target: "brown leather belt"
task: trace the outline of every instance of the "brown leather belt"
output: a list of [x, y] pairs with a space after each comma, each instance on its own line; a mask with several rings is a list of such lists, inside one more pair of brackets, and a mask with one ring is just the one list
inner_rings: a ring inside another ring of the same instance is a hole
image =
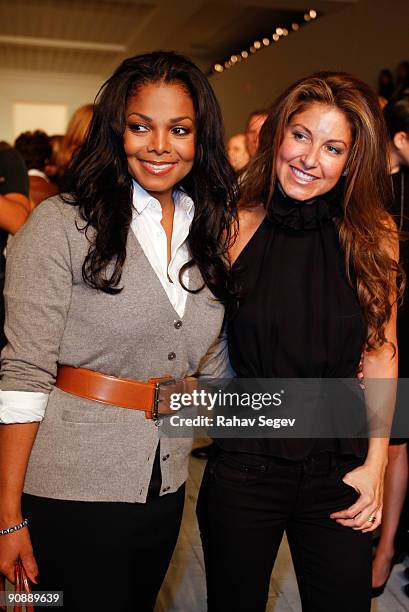
[[160, 396], [161, 388], [174, 385], [173, 392], [181, 392], [184, 388], [184, 379], [178, 380], [169, 377], [153, 378], [146, 382], [118, 378], [87, 369], [58, 364], [57, 376], [55, 386], [66, 392], [83, 398], [134, 410], [143, 410], [147, 419], [157, 419], [160, 414], [168, 414], [172, 412], [166, 405], [162, 412], [160, 404], [162, 400]]

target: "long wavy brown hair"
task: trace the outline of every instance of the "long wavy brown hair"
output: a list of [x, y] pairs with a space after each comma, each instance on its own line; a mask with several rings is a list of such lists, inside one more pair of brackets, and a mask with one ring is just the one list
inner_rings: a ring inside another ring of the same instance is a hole
[[83, 144], [88, 132], [93, 115], [93, 104], [87, 104], [78, 108], [73, 114], [68, 124], [67, 129], [62, 141], [60, 149], [57, 155], [57, 164], [60, 174], [64, 173], [72, 158], [79, 146]]
[[268, 213], [277, 181], [276, 163], [278, 151], [284, 138], [285, 131], [294, 114], [303, 111], [310, 103], [318, 103], [336, 108], [343, 112], [349, 123], [352, 135], [352, 145], [349, 153], [344, 180], [343, 207], [344, 214], [338, 225], [340, 241], [344, 250], [348, 282], [356, 285], [357, 294], [368, 325], [367, 350], [376, 349], [386, 343], [385, 328], [391, 316], [393, 296], [400, 299], [403, 289], [404, 273], [391, 254], [397, 238], [397, 231], [392, 220], [386, 212], [392, 201], [391, 182], [388, 173], [387, 142], [387, 131], [375, 93], [363, 82], [350, 74], [337, 72], [319, 72], [296, 82], [277, 98], [270, 108], [267, 119], [262, 128], [258, 153], [251, 161], [242, 188], [239, 206], [249, 208], [262, 202]]

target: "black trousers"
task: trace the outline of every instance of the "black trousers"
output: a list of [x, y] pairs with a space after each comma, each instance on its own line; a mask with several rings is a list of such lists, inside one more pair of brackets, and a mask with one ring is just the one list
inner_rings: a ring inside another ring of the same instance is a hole
[[23, 512], [30, 522], [29, 526], [34, 552], [39, 568], [39, 583], [35, 588], [39, 590], [58, 590], [64, 593], [64, 611], [75, 612], [93, 611], [104, 612], [151, 612], [155, 605], [156, 598], [167, 570], [178, 536], [184, 504], [184, 485], [175, 493], [158, 497], [158, 477], [154, 474], [150, 488], [150, 494], [146, 504], [110, 502], [82, 502], [51, 499], [24, 494], [22, 500]]
[[294, 565], [304, 612], [369, 612], [371, 603], [371, 533], [366, 534], [341, 526], [328, 517], [332, 512], [346, 508], [357, 500], [357, 492], [342, 482], [342, 476], [363, 461], [357, 458], [324, 453], [297, 462], [271, 457], [220, 452], [208, 462], [200, 492], [197, 510], [204, 551], [207, 576], [208, 608], [209, 612], [264, 612], [268, 596], [270, 577], [281, 540], [286, 530]]

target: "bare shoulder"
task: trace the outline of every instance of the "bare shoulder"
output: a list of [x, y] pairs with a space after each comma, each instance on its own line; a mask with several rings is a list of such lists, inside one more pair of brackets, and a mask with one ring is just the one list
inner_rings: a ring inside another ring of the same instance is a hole
[[266, 215], [266, 211], [262, 203], [254, 206], [246, 208], [240, 208], [238, 212], [238, 233], [235, 241], [229, 251], [229, 255], [232, 265], [236, 259], [262, 223]]

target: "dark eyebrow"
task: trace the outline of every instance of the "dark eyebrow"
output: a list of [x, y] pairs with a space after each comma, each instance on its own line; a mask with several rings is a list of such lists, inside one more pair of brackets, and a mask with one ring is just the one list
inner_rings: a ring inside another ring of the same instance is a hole
[[187, 116], [182, 116], [178, 117], [170, 119], [170, 123], [178, 123], [186, 119], [191, 120], [189, 121], [193, 122], [193, 120], [191, 117]]
[[[177, 117], [170, 119], [170, 124], [175, 124], [187, 119], [193, 122], [192, 118], [188, 116], [179, 116], [181, 117]], [[132, 115], [136, 115], [140, 117], [146, 121], [150, 123], [154, 120], [153, 119], [141, 113], [135, 112], [131, 112], [128, 116], [129, 119]]]
[[[312, 136], [312, 134], [310, 130], [305, 126], [302, 124], [295, 124], [291, 127], [300, 127], [304, 130], [310, 135]], [[326, 142], [341, 143], [346, 147], [347, 147], [347, 144], [341, 139], [330, 139]]]
[[136, 115], [140, 117], [146, 121], [148, 122], [152, 122], [152, 118], [149, 117], [143, 114], [137, 112], [133, 112], [129, 114], [127, 118], [131, 117], [132, 115]]

